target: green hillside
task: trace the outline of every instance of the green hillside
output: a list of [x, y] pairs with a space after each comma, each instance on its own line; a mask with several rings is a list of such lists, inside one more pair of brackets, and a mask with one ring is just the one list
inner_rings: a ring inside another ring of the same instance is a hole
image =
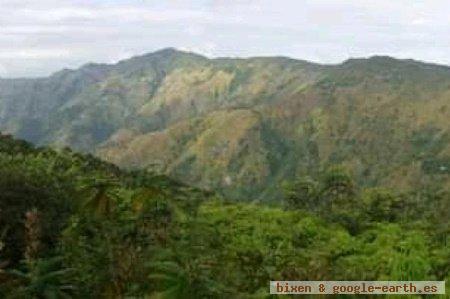
[[351, 59], [339, 65], [320, 65], [282, 57], [271, 57], [240, 59], [210, 59], [191, 53], [167, 49], [110, 65], [89, 64], [77, 70], [64, 70], [47, 78], [0, 80], [0, 129], [39, 145], [69, 146], [77, 150], [90, 153], [125, 168], [145, 168], [205, 189], [218, 190], [230, 198], [246, 199], [279, 200], [281, 183], [297, 176], [309, 175], [316, 178], [320, 172], [333, 165], [341, 165], [350, 170], [360, 186], [386, 186], [406, 190], [412, 187], [434, 185], [450, 189], [450, 68], [408, 60], [399, 60], [388, 57], [374, 57], [366, 59]]
[[[207, 299], [216, 298], [272, 298], [269, 293], [269, 280], [446, 280], [450, 279], [449, 214], [449, 192], [440, 188], [416, 189], [405, 192], [384, 188], [363, 188], [341, 167], [334, 167], [318, 174], [319, 179], [303, 178], [284, 186], [285, 201], [272, 206], [254, 203], [238, 203], [224, 199], [214, 194], [186, 186], [170, 179], [143, 171], [128, 172], [88, 155], [79, 154], [68, 149], [60, 150], [37, 148], [26, 142], [14, 140], [11, 136], [0, 135], [0, 297], [8, 299], [95, 298]], [[215, 115], [211, 121], [249, 118], [240, 125], [253, 126], [255, 117], [244, 110]]]

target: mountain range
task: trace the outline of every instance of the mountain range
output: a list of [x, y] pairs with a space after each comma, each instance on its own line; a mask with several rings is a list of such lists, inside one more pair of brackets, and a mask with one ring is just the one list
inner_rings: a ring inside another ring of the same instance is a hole
[[46, 78], [0, 79], [0, 130], [39, 145], [65, 146], [92, 154], [125, 168], [139, 168], [169, 175], [184, 182], [206, 189], [219, 190], [231, 198], [270, 200], [280, 196], [280, 184], [295, 177], [319, 175], [321, 170], [337, 164], [348, 169], [361, 186], [383, 185], [402, 189], [433, 184], [450, 189], [450, 67], [382, 56], [349, 60], [337, 65], [323, 65], [284, 57], [224, 58], [210, 59], [200, 55], [169, 48], [111, 64], [87, 64], [76, 70], [62, 70]]

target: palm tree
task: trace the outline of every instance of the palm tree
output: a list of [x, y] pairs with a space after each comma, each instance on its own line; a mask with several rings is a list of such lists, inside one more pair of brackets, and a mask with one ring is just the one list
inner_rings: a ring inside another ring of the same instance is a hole
[[39, 259], [32, 261], [25, 261], [22, 269], [15, 269], [6, 272], [19, 284], [19, 287], [15, 288], [8, 294], [7, 298], [27, 298], [34, 299], [71, 298], [76, 288], [68, 283], [67, 282], [68, 276], [72, 270], [68, 268], [64, 268], [60, 256], [47, 259]]
[[149, 265], [153, 272], [149, 277], [151, 281], [156, 283], [163, 288], [159, 294], [162, 298], [178, 299], [187, 298], [216, 298], [226, 290], [217, 282], [211, 279], [210, 271], [208, 264], [195, 259], [192, 259], [178, 251], [173, 257], [152, 263]]
[[118, 180], [113, 179], [89, 179], [81, 182], [82, 190], [88, 193], [87, 198], [83, 203], [83, 208], [94, 213], [96, 216], [103, 217], [108, 217], [112, 213], [117, 195], [113, 190], [119, 186]]

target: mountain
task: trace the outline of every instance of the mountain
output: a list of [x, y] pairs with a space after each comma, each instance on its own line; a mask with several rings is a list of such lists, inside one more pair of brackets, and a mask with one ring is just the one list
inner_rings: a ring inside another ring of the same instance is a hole
[[221, 58], [211, 59], [195, 54], [171, 49], [165, 49], [156, 52], [122, 61], [116, 64], [88, 64], [76, 70], [63, 70], [46, 78], [32, 79], [0, 79], [0, 130], [40, 145], [69, 146], [77, 150], [88, 152], [125, 168], [144, 168], [162, 173], [203, 188], [218, 189], [230, 197], [245, 199], [271, 199], [278, 196], [281, 182], [303, 174], [313, 176], [329, 166], [339, 164], [351, 170], [358, 183], [363, 186], [385, 185], [403, 189], [431, 184], [450, 189], [450, 67], [380, 56], [363, 59], [351, 59], [337, 65], [321, 65], [283, 57], [260, 57], [244, 59]]

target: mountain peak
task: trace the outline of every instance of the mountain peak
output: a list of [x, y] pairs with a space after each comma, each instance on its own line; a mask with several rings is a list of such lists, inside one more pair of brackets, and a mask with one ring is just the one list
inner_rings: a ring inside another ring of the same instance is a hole
[[167, 47], [169, 48], [164, 48], [156, 51], [145, 54], [141, 56], [137, 56], [137, 58], [142, 57], [149, 58], [147, 57], [168, 58], [186, 57], [197, 58], [206, 59], [206, 57], [196, 53], [188, 51], [180, 50], [173, 47]]
[[151, 53], [149, 53], [150, 55], [154, 54], [163, 55], [172, 55], [186, 53], [182, 51], [177, 49], [174, 47], [166, 47], [168, 48], [163, 48], [159, 50], [155, 51]]
[[192, 52], [183, 51], [172, 47], [167, 47], [169, 48], [164, 48], [156, 51], [147, 53], [142, 55], [138, 55], [121, 61], [117, 64], [125, 63], [130, 61], [143, 60], [153, 59], [162, 60], [160, 59], [167, 60], [185, 57], [197, 58], [206, 59], [206, 57], [200, 55]]

